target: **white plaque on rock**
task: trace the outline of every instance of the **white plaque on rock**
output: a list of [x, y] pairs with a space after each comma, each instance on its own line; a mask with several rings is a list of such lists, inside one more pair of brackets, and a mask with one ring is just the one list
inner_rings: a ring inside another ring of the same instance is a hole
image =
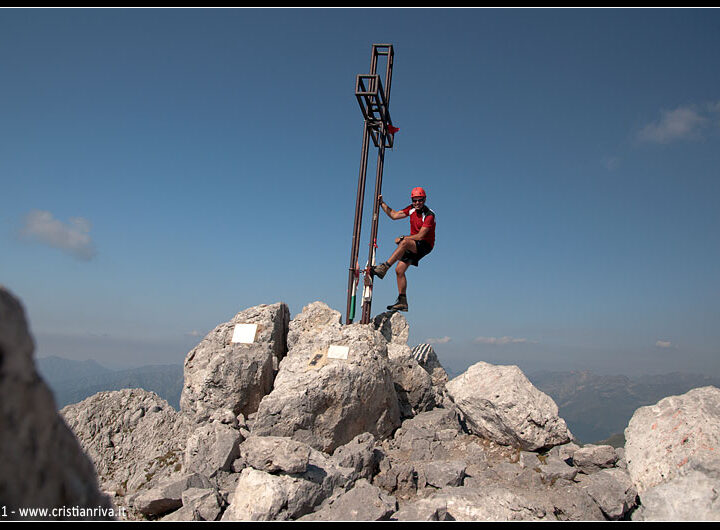
[[328, 350], [327, 357], [330, 359], [338, 359], [347, 360], [349, 352], [349, 346], [330, 345]]
[[236, 343], [250, 344], [254, 343], [257, 330], [257, 324], [236, 324], [234, 329], [233, 336], [231, 342]]

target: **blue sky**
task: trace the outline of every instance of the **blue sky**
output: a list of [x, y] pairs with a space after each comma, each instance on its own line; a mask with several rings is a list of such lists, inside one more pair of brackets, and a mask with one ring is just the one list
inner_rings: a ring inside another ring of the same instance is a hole
[[[392, 43], [396, 49], [390, 110], [399, 133], [385, 160], [384, 199], [397, 210], [407, 205], [411, 187], [424, 186], [438, 222], [436, 250], [408, 274], [410, 343], [432, 342], [449, 371], [457, 372], [478, 361], [519, 365], [526, 371], [580, 369], [626, 374], [683, 371], [720, 375], [720, 207], [720, 70], [720, 12], [716, 10], [458, 10], [311, 10], [2, 9], [0, 13], [0, 179], [0, 281], [23, 300], [40, 355], [94, 360], [112, 366], [178, 362], [213, 327], [252, 305], [285, 301], [295, 316], [306, 304], [320, 299], [343, 313], [363, 122], [354, 95], [355, 74], [368, 73], [372, 43]], [[383, 259], [392, 252], [394, 236], [409, 233], [407, 222], [382, 217], [379, 230], [379, 255]], [[375, 286], [374, 314], [396, 299], [392, 272]], [[365, 208], [361, 260], [367, 255], [370, 203]], [[371, 162], [367, 197], [371, 196], [374, 168]]]

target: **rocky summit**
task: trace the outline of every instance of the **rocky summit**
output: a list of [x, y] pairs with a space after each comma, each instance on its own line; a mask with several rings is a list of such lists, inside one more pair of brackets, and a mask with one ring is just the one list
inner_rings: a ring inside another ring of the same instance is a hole
[[408, 346], [409, 325], [401, 313], [380, 313], [371, 324], [341, 325], [341, 314], [321, 302], [311, 303], [292, 319], [285, 303], [249, 307], [218, 326], [187, 354], [184, 365], [184, 385], [179, 411], [153, 393], [140, 389], [102, 392], [55, 413], [52, 397], [34, 369], [31, 340], [19, 300], [0, 288], [0, 505], [16, 513], [21, 506], [98, 506], [110, 511], [84, 517], [173, 521], [324, 521], [699, 520], [720, 520], [718, 496], [720, 472], [720, 389], [706, 386], [637, 410], [625, 431], [626, 448], [578, 444], [549, 396], [534, 387], [517, 367], [478, 363], [450, 381], [432, 345]]

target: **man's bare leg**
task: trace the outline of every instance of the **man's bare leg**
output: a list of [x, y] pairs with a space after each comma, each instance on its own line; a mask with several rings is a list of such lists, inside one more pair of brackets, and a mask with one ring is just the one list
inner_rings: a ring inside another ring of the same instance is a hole
[[398, 290], [399, 295], [406, 295], [407, 285], [407, 281], [405, 273], [408, 267], [408, 263], [401, 261], [396, 264], [396, 270]]

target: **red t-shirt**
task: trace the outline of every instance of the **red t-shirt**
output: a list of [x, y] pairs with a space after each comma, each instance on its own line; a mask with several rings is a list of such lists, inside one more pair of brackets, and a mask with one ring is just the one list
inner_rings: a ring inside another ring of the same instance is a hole
[[429, 230], [423, 239], [433, 248], [435, 241], [435, 228], [436, 224], [435, 219], [435, 213], [426, 206], [419, 210], [410, 205], [401, 211], [410, 216], [411, 235], [414, 235], [418, 233], [422, 227], [428, 227]]

